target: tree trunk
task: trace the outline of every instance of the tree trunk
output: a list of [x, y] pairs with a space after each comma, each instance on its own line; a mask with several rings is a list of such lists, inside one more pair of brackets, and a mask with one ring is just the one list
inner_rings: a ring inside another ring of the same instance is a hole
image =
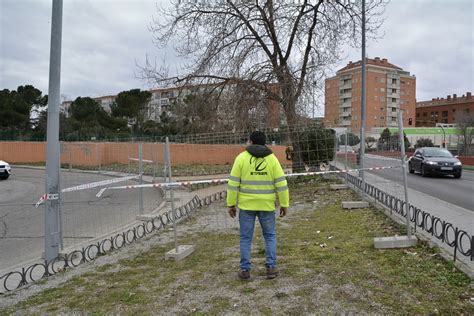
[[298, 127], [298, 121], [296, 113], [296, 99], [291, 95], [283, 99], [288, 100], [284, 106], [284, 107], [287, 120], [288, 130], [291, 143], [293, 149], [292, 156], [292, 172], [304, 172], [305, 168], [304, 163], [302, 158], [301, 145], [300, 135]]

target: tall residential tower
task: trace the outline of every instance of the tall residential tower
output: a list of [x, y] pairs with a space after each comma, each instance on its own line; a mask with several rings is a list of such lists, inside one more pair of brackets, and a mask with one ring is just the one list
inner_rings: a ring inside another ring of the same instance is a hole
[[[403, 119], [403, 125], [408, 126], [410, 121], [415, 127], [416, 83], [416, 78], [407, 71], [390, 63], [385, 59], [376, 58], [372, 59], [366, 58], [366, 130], [376, 127], [394, 127], [398, 126], [397, 112], [402, 109], [404, 114]], [[361, 126], [361, 61], [354, 63], [350, 62], [344, 67], [336, 72], [336, 76], [325, 80], [325, 112], [324, 123], [326, 127], [346, 127], [355, 133]]]

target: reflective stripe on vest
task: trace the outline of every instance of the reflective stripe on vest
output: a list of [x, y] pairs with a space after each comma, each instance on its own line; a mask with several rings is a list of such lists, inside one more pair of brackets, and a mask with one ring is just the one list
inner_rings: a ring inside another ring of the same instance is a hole
[[284, 176], [274, 179], [274, 183], [276, 183], [281, 182], [286, 180], [286, 178], [287, 177]]
[[233, 181], [240, 182], [240, 178], [233, 176], [229, 176], [229, 179]]
[[268, 190], [248, 189], [244, 189], [240, 188], [240, 192], [242, 193], [257, 194], [270, 194], [275, 193], [275, 190]]

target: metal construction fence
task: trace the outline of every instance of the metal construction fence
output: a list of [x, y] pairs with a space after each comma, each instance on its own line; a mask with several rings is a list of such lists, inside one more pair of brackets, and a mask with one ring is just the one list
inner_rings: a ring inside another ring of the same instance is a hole
[[[172, 143], [168, 146], [155, 138], [115, 142], [95, 142], [61, 143], [60, 201], [61, 205], [61, 256], [49, 263], [38, 261], [44, 248], [44, 210], [40, 200], [44, 193], [44, 166], [46, 149], [44, 143], [19, 142], [0, 142], [0, 158], [14, 164], [12, 178], [0, 182], [0, 189], [7, 193], [0, 195], [0, 271], [7, 271], [0, 278], [5, 292], [61, 270], [93, 259], [100, 255], [121, 247], [167, 225], [171, 222], [169, 206], [171, 185], [181, 206], [177, 207], [179, 219], [199, 207], [224, 196], [213, 191], [222, 189], [236, 155], [244, 150], [249, 132], [223, 132], [217, 133], [169, 137]], [[347, 181], [361, 187], [362, 181], [352, 173], [387, 172], [398, 175], [402, 174], [400, 148], [394, 145], [390, 151], [372, 152], [364, 156], [363, 170], [357, 149], [350, 153], [340, 142], [349, 133], [340, 134], [313, 125], [282, 130], [267, 131], [267, 142], [287, 173], [296, 176], [302, 175], [315, 176], [327, 173], [347, 173]], [[449, 221], [429, 214], [414, 206], [409, 207], [413, 210], [411, 223], [415, 226], [433, 234], [433, 238], [439, 239], [455, 250], [455, 257], [459, 253], [472, 260], [472, 236]], [[365, 182], [365, 195], [388, 202], [385, 206], [403, 216], [404, 189], [388, 177], [380, 188], [370, 181]], [[170, 164], [166, 162], [165, 152], [170, 155]], [[331, 165], [343, 170], [328, 170]]]
[[[173, 223], [174, 218], [173, 209], [134, 226], [121, 232], [85, 246], [80, 249], [64, 254], [49, 262], [45, 261], [27, 266], [15, 271], [10, 272], [0, 276], [0, 294], [14, 290], [31, 283], [63, 271], [66, 269], [76, 267], [81, 264], [95, 260], [98, 257], [131, 244], [157, 231], [163, 230]], [[190, 201], [176, 209], [176, 221], [179, 222], [197, 212], [198, 209], [209, 205], [214, 202], [222, 200], [226, 195], [224, 190], [200, 199], [196, 194]]]

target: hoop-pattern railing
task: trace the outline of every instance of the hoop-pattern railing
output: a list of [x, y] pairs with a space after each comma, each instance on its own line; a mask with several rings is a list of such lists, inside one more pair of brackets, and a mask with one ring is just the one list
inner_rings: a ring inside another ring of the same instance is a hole
[[[436, 239], [444, 243], [453, 249], [453, 253], [454, 261], [456, 261], [458, 253], [471, 259], [469, 260], [474, 262], [474, 236], [465, 231], [460, 229], [452, 224], [413, 205], [409, 204], [409, 210], [410, 220], [413, 224], [414, 230], [421, 229]], [[364, 190], [362, 190], [362, 179], [346, 172], [343, 176], [351, 184], [389, 209], [391, 214], [394, 212], [405, 219], [406, 215], [406, 203], [405, 201], [387, 193], [373, 185], [366, 182]]]
[[[13, 271], [0, 276], [0, 294], [3, 294], [39, 280], [50, 276], [69, 268], [76, 267], [83, 263], [92, 261], [100, 256], [133, 243], [138, 240], [173, 223], [173, 214], [171, 209], [165, 213], [137, 225], [123, 232], [97, 242], [59, 257], [49, 262], [36, 263], [17, 271]], [[199, 208], [210, 205], [213, 202], [221, 200], [226, 197], [226, 191], [222, 191], [205, 197], [201, 200], [197, 195], [187, 203], [176, 209], [176, 216], [177, 222], [189, 216]]]

